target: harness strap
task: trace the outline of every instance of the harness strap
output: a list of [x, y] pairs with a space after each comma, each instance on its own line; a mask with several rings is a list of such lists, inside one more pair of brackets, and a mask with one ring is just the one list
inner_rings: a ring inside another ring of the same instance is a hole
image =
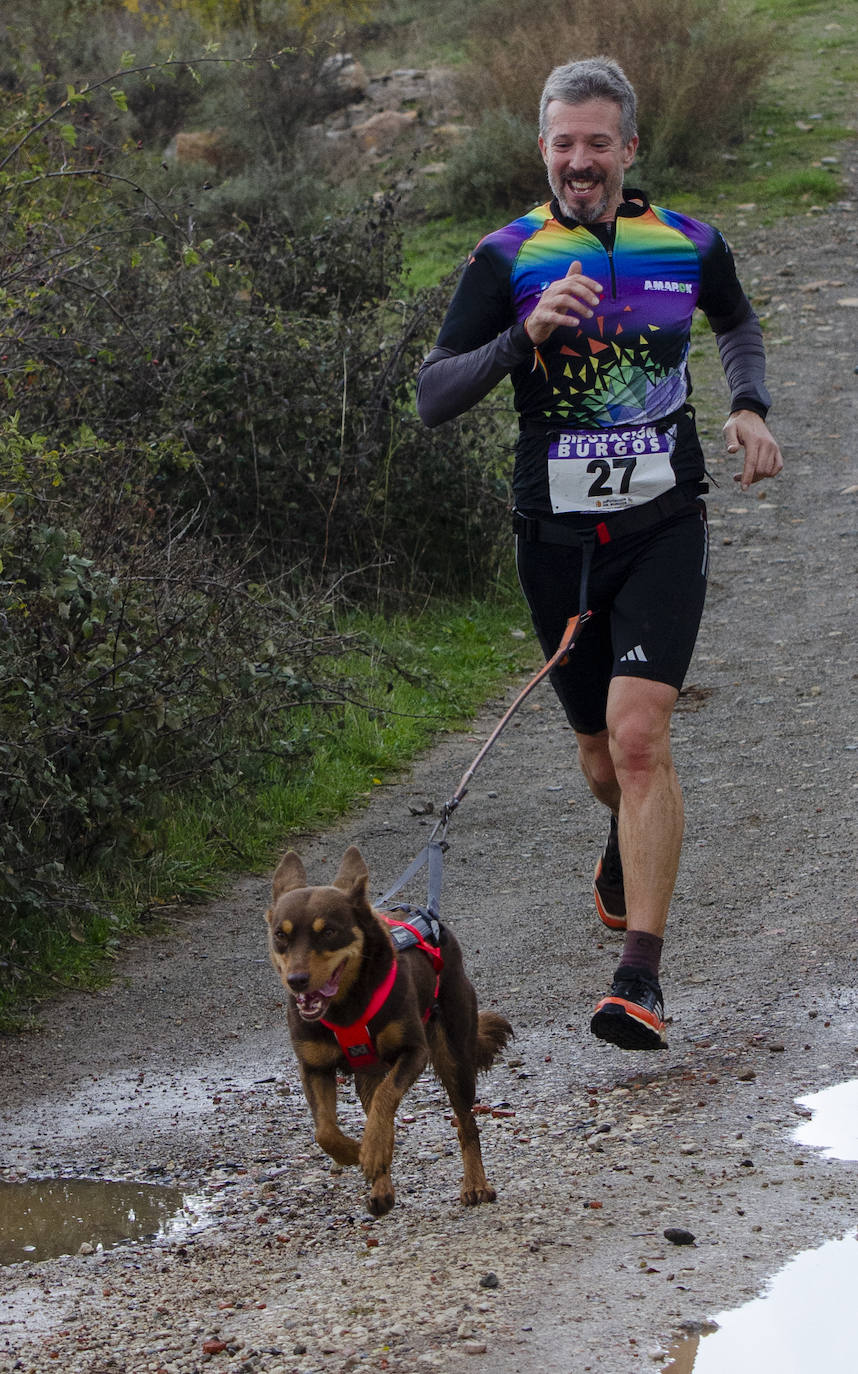
[[443, 865], [443, 850], [441, 842], [430, 840], [395, 882], [374, 904], [377, 909], [388, 908], [388, 903], [420, 870], [428, 861], [428, 887], [427, 908], [431, 916], [437, 920], [439, 913]]
[[[393, 989], [397, 973], [397, 958], [395, 957], [384, 980], [375, 990], [364, 1012], [351, 1025], [344, 1027], [320, 1017], [321, 1023], [333, 1033], [351, 1068], [356, 1071], [368, 1070], [380, 1061], [374, 1039], [369, 1030], [369, 1023], [383, 1007]], [[432, 999], [422, 1018], [424, 1023], [428, 1022], [438, 998], [443, 959], [440, 949], [430, 943], [416, 924], [395, 917], [380, 910], [378, 914], [389, 926], [405, 929], [410, 935], [406, 947], [417, 946], [430, 960], [436, 975]], [[400, 907], [425, 922], [432, 933], [438, 923], [418, 908]]]
[[[437, 945], [432, 945], [414, 922], [395, 917], [388, 913], [382, 911], [378, 913], [391, 927], [397, 927], [410, 933], [414, 940], [408, 940], [407, 945], [403, 942], [401, 948], [410, 947], [415, 944], [429, 959], [438, 976], [443, 968], [443, 956]], [[405, 911], [417, 919], [426, 919], [421, 909], [407, 906], [399, 906], [393, 909]], [[437, 996], [438, 987], [437, 982], [435, 991]]]
[[342, 1051], [353, 1069], [365, 1069], [371, 1067], [378, 1062], [378, 1056], [373, 1039], [368, 1030], [368, 1024], [384, 1005], [394, 985], [397, 972], [397, 964], [395, 956], [386, 977], [373, 993], [369, 1003], [363, 1014], [349, 1026], [343, 1027], [320, 1017], [320, 1022], [332, 1031]]
[[696, 481], [679, 485], [638, 506], [612, 513], [609, 519], [588, 525], [573, 526], [556, 517], [548, 516], [529, 516], [517, 510], [513, 512], [512, 528], [514, 533], [528, 542], [541, 542], [572, 547], [586, 547], [589, 541], [591, 548], [597, 540], [602, 546], [617, 538], [642, 531], [678, 512], [685, 507], [693, 505], [697, 497], [708, 492], [708, 483]]

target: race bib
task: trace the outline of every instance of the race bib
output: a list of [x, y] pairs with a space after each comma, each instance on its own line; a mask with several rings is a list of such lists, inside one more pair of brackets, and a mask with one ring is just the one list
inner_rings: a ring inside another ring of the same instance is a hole
[[582, 512], [603, 513], [620, 510], [646, 502], [675, 486], [676, 478], [671, 463], [676, 437], [676, 425], [662, 432], [652, 425], [594, 431], [571, 431], [559, 433], [548, 449], [548, 477], [553, 512]]

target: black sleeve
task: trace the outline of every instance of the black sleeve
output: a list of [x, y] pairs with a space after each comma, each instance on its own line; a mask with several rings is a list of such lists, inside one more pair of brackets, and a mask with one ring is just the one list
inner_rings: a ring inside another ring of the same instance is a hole
[[485, 246], [480, 246], [468, 261], [447, 312], [435, 345], [420, 368], [417, 383], [417, 407], [419, 416], [427, 426], [433, 427], [462, 413], [487, 395], [511, 370], [534, 356], [534, 350], [522, 324], [514, 322], [509, 293], [507, 271]]
[[720, 232], [703, 260], [699, 304], [714, 331], [731, 396], [731, 412], [740, 409], [750, 410], [765, 418], [772, 401], [765, 384], [766, 358], [760, 322], [739, 282], [732, 253]]
[[422, 421], [429, 427], [434, 427], [461, 414], [482, 399], [515, 367], [533, 355], [533, 348], [522, 325], [516, 324], [488, 343], [467, 353], [457, 354], [436, 345], [427, 356], [419, 371], [417, 381], [417, 410]]
[[716, 340], [731, 396], [731, 412], [742, 409], [753, 411], [765, 419], [771, 404], [771, 398], [765, 383], [766, 362], [762, 331], [759, 319], [746, 299], [747, 312], [745, 318], [730, 329], [716, 334]]

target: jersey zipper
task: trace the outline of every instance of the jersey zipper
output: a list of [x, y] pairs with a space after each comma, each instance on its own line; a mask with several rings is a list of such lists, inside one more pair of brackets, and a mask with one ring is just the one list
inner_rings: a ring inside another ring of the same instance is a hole
[[611, 281], [611, 296], [612, 300], [617, 300], [616, 278], [614, 264], [614, 249], [616, 233], [616, 221], [610, 225], [610, 237], [606, 246], [606, 250], [609, 262]]
[[614, 264], [614, 250], [616, 234], [616, 220], [607, 226], [607, 236], [603, 238], [601, 234], [596, 233], [593, 228], [589, 226], [589, 231], [596, 239], [607, 255], [609, 265], [611, 289], [611, 299], [615, 301], [617, 297], [617, 288]]

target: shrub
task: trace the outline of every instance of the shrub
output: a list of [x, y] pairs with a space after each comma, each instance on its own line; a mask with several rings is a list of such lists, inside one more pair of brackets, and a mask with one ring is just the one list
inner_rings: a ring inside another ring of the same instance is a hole
[[430, 214], [442, 215], [453, 211], [466, 218], [492, 214], [498, 210], [518, 215], [545, 198], [547, 193], [543, 164], [536, 148], [533, 117], [503, 109], [489, 108], [483, 112], [467, 138], [455, 146], [435, 182], [427, 208]]
[[[326, 604], [295, 599], [273, 584], [260, 585], [179, 528], [168, 541], [158, 534], [145, 472], [69, 524], [61, 488], [24, 495], [20, 475], [0, 460], [0, 486], [7, 488], [0, 527], [2, 652], [0, 659], [0, 945], [13, 969], [25, 965], [29, 927], [63, 929], [87, 904], [88, 873], [156, 848], [163, 811], [175, 789], [203, 783], [209, 793], [238, 788], [274, 763], [283, 778], [308, 746], [304, 727], [290, 724], [294, 711], [308, 701], [333, 698], [324, 663], [349, 647], [334, 631]], [[107, 465], [123, 456], [102, 447], [95, 456]]]
[[83, 101], [69, 97], [47, 112], [41, 95], [0, 94], [9, 118], [0, 145], [0, 180], [6, 211], [0, 230], [0, 285], [5, 311], [0, 370], [7, 405], [0, 429], [0, 982], [25, 977], [33, 932], [68, 932], [73, 915], [86, 909], [93, 874], [158, 847], [161, 812], [173, 790], [199, 782], [210, 792], [238, 788], [273, 765], [282, 775], [309, 744], [292, 717], [302, 702], [328, 699], [326, 660], [346, 647], [328, 625], [327, 610], [343, 582], [384, 602], [433, 588], [480, 591], [496, 573], [506, 509], [506, 486], [490, 412], [429, 435], [415, 418], [413, 373], [435, 330], [442, 303], [432, 291], [406, 303], [399, 290], [401, 244], [393, 206], [374, 204], [300, 232], [274, 207], [246, 222], [231, 218], [202, 239], [185, 202], [147, 184], [146, 152], [107, 137], [113, 106], [124, 115], [120, 77]]
[[[476, 174], [481, 199], [493, 185], [497, 190], [496, 209], [508, 209], [511, 199], [505, 184], [525, 182], [521, 206], [548, 194], [536, 143], [539, 99], [544, 81], [553, 65], [606, 52], [620, 62], [637, 91], [640, 140], [638, 176], [652, 193], [707, 167], [713, 156], [741, 137], [762, 81], [775, 56], [775, 31], [772, 25], [737, 8], [727, 0], [583, 0], [571, 7], [563, 0], [548, 0], [523, 21], [519, 9], [491, 0], [477, 9], [459, 89], [463, 107], [475, 125], [475, 151], [462, 150], [452, 159], [445, 187], [449, 199], [440, 208], [444, 214], [468, 200], [469, 176]], [[526, 178], [526, 142], [522, 130], [530, 130], [531, 181]]]

